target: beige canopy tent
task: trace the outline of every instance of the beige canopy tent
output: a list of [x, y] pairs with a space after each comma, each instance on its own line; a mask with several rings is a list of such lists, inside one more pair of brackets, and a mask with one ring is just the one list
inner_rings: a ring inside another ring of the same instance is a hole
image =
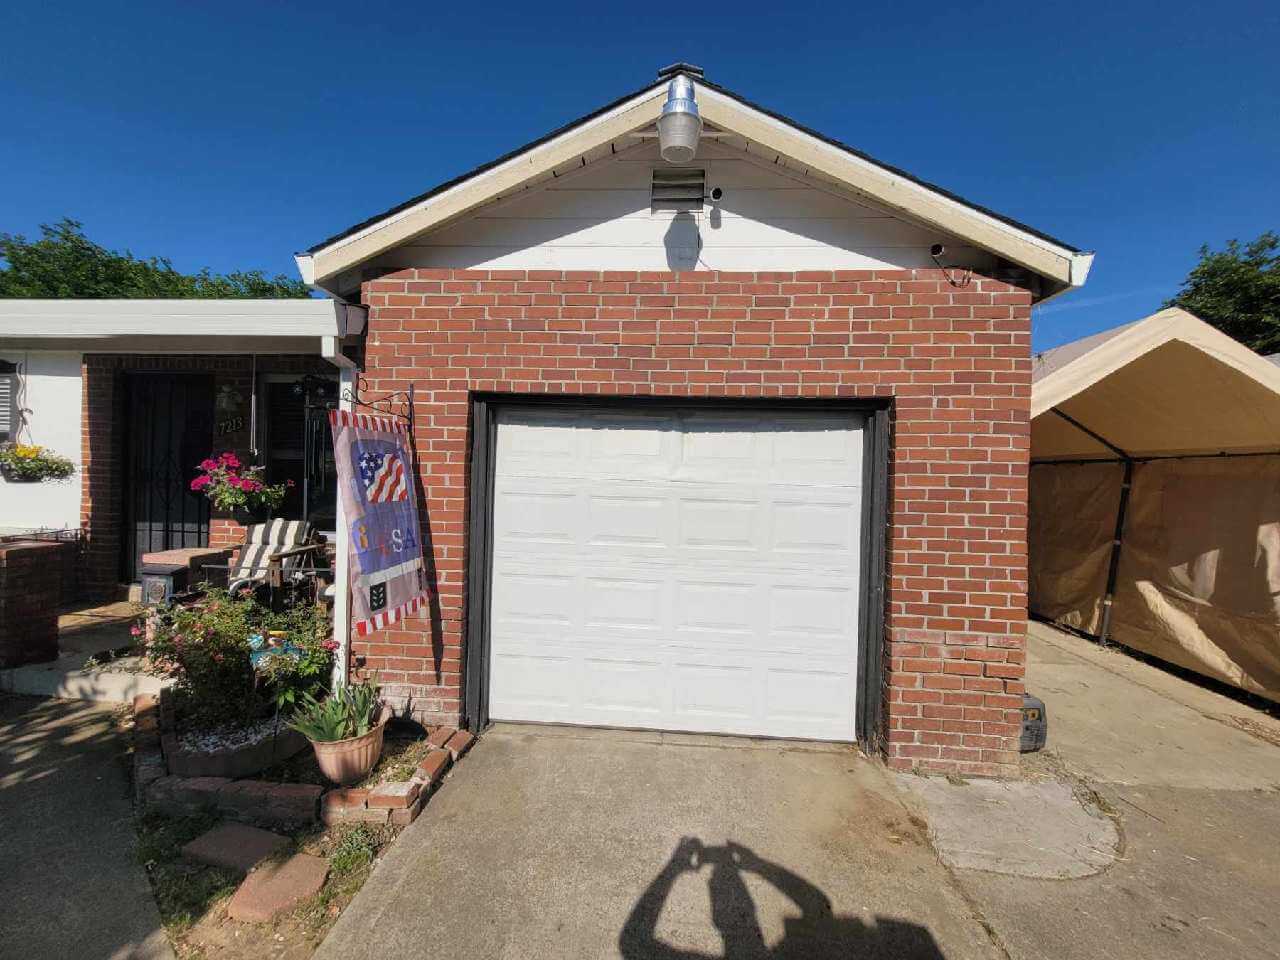
[[1031, 432], [1030, 613], [1280, 701], [1280, 368], [1183, 310], [1171, 307], [1147, 318], [1044, 353], [1035, 358]]

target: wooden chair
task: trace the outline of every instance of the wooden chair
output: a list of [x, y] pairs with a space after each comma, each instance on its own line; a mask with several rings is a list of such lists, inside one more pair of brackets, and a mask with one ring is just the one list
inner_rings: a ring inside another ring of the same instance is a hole
[[[246, 587], [255, 588], [261, 586], [277, 588], [289, 580], [301, 578], [299, 571], [303, 566], [316, 566], [326, 547], [325, 543], [317, 537], [314, 527], [306, 521], [277, 519], [261, 524], [247, 526], [245, 540], [235, 564], [229, 570], [228, 591], [234, 593]], [[311, 563], [304, 564], [303, 559], [311, 557]]]

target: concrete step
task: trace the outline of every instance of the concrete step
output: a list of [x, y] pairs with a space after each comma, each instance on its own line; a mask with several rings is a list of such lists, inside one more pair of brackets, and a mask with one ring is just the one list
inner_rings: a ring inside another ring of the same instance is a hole
[[139, 694], [156, 694], [172, 681], [141, 672], [141, 657], [123, 657], [98, 666], [87, 666], [90, 657], [82, 653], [67, 653], [50, 662], [0, 670], [0, 691], [17, 694], [92, 701], [129, 703]]

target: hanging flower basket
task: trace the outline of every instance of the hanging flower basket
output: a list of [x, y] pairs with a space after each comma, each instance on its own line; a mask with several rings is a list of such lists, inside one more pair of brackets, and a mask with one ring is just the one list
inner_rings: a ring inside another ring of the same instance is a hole
[[283, 501], [288, 488], [294, 485], [292, 480], [270, 486], [263, 481], [265, 470], [262, 466], [245, 466], [234, 452], [225, 452], [217, 456], [205, 459], [197, 467], [198, 475], [191, 481], [190, 489], [207, 497], [215, 509], [224, 515], [250, 522], [270, 517]]
[[75, 473], [75, 466], [70, 460], [53, 453], [38, 445], [14, 444], [0, 448], [0, 474], [6, 481], [16, 483], [33, 483], [67, 479]]

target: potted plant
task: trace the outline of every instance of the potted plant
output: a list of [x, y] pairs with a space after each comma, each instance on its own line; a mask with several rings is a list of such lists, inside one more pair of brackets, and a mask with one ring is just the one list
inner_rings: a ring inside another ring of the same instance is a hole
[[265, 468], [261, 466], [245, 466], [234, 452], [226, 452], [206, 459], [198, 465], [198, 476], [191, 481], [190, 490], [204, 494], [219, 511], [230, 514], [240, 514], [257, 519], [264, 519], [281, 504], [292, 481], [276, 484], [266, 484], [263, 479]]
[[373, 679], [339, 688], [322, 701], [308, 694], [302, 696], [302, 705], [293, 718], [291, 727], [306, 736], [312, 744], [319, 768], [328, 779], [340, 785], [351, 785], [367, 776], [381, 756], [386, 722], [389, 718], [381, 710], [378, 685]]
[[0, 473], [8, 482], [40, 482], [48, 480], [60, 480], [68, 478], [75, 472], [75, 466], [70, 460], [53, 453], [38, 445], [22, 444], [11, 444], [0, 448]]

